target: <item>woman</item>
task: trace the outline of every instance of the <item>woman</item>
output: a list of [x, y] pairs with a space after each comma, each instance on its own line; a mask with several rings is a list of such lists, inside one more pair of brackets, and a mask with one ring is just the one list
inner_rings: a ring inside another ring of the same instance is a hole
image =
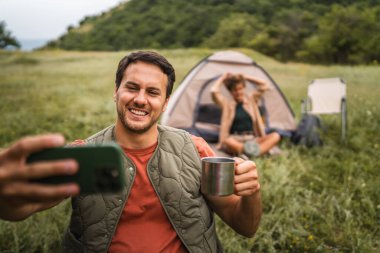
[[[264, 154], [271, 150], [281, 139], [280, 135], [275, 132], [268, 134], [265, 133], [265, 126], [260, 114], [258, 103], [262, 95], [269, 87], [267, 83], [263, 80], [249, 76], [239, 74], [235, 75], [228, 73], [224, 73], [215, 83], [211, 89], [213, 101], [222, 109], [222, 115], [218, 147], [228, 153], [235, 155], [240, 155], [244, 154], [251, 157], [256, 157]], [[247, 98], [246, 94], [246, 80], [255, 83], [257, 87]], [[224, 96], [220, 91], [223, 84], [233, 97], [232, 101]]]

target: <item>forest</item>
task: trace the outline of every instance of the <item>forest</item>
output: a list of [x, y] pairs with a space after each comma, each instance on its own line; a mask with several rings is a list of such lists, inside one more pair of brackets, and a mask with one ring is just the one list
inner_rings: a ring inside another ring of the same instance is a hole
[[122, 3], [118, 6], [97, 16], [88, 16], [82, 19], [77, 27], [71, 26], [67, 28], [67, 32], [59, 38], [48, 43], [45, 48], [59, 48], [67, 50], [102, 51], [115, 51], [142, 48], [168, 49], [183, 48], [232, 48], [241, 47], [253, 49], [283, 62], [305, 62], [323, 64], [343, 64], [347, 65], [358, 64], [378, 64], [380, 55], [380, 0], [365, 0], [361, 1], [347, 0], [321, 0], [317, 1], [295, 0], [276, 0], [270, 1], [258, 0], [131, 0]]

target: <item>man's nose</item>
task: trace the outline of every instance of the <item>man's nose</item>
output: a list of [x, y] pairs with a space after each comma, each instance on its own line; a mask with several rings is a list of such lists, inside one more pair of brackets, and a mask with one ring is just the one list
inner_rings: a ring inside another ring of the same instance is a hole
[[145, 90], [140, 90], [134, 99], [134, 102], [137, 104], [143, 104], [143, 105], [147, 103], [146, 95]]

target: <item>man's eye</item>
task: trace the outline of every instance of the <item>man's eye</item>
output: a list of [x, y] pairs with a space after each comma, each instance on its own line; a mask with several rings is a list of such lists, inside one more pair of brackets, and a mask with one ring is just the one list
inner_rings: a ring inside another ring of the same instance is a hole
[[134, 91], [138, 90], [138, 87], [134, 86], [127, 86], [125, 87], [129, 90]]
[[161, 95], [160, 94], [160, 92], [156, 90], [152, 90], [148, 91], [150, 95], [155, 96]]

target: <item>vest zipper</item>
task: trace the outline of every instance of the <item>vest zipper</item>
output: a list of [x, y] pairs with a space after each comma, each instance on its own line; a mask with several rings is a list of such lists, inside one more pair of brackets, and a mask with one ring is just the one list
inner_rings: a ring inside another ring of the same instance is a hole
[[146, 168], [148, 177], [155, 192], [162, 206], [169, 221], [176, 232], [177, 235], [180, 239], [182, 243], [185, 247], [189, 253], [191, 253], [191, 251], [189, 247], [186, 243], [182, 236], [177, 229], [171, 218], [166, 209], [166, 207], [161, 198], [161, 197], [157, 191], [156, 187], [151, 178], [151, 176], [149, 170], [149, 169], [151, 166], [152, 159], [155, 157], [158, 152], [160, 143], [161, 143], [161, 135], [159, 132], [158, 138], [158, 142], [157, 147], [149, 160]]
[[[166, 209], [166, 207], [161, 198], [159, 194], [156, 189], [156, 187], [153, 182], [150, 175], [149, 171], [151, 160], [148, 162], [147, 169], [146, 167], [148, 177], [158, 198], [164, 210], [166, 215], [172, 226], [176, 232], [177, 236], [178, 236], [185, 247], [189, 253], [191, 253], [191, 251], [182, 236], [177, 229]], [[158, 149], [157, 148], [152, 156], [153, 158], [154, 156]]]
[[130, 164], [134, 168], [134, 172], [130, 172], [133, 173], [133, 177], [131, 181], [131, 183], [128, 189], [127, 190], [124, 201], [123, 202], [122, 207], [118, 215], [117, 220], [114, 227], [110, 237], [109, 236], [108, 241], [105, 253], [109, 252], [108, 251], [114, 235], [118, 224], [121, 216], [125, 207], [125, 205], [127, 201], [130, 194], [131, 190], [136, 174], [136, 167], [134, 163], [129, 160], [130, 159], [126, 157], [124, 153], [123, 155], [126, 162], [127, 160], [125, 169], [127, 170], [127, 168]]

